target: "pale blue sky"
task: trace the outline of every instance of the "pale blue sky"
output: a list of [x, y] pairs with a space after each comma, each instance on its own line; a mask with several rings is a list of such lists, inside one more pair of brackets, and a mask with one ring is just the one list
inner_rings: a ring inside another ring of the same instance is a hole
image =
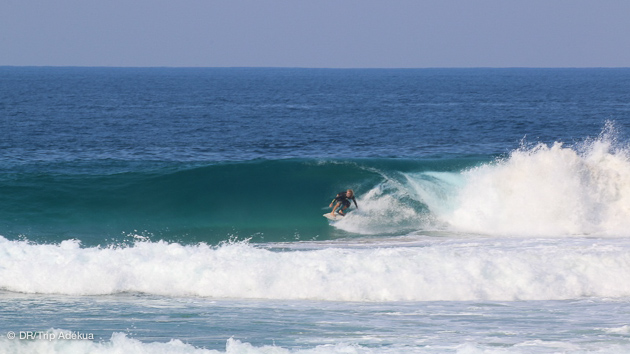
[[297, 67], [380, 67], [630, 67], [630, 0], [426, 0], [317, 0], [59, 0], [0, 0], [0, 65], [110, 66]]

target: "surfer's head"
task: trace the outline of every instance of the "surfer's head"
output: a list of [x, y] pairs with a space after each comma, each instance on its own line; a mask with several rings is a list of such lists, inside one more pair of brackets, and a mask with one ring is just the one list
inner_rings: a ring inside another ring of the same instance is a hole
[[352, 189], [348, 189], [346, 193], [346, 196], [349, 197], [353, 197], [354, 195], [354, 193]]

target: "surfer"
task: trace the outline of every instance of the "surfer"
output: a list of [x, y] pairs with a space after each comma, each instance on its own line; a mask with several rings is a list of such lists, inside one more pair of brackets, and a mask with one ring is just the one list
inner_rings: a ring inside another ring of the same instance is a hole
[[330, 204], [329, 207], [333, 207], [331, 215], [335, 215], [336, 210], [341, 216], [345, 215], [344, 211], [351, 206], [350, 199], [354, 202], [356, 208], [359, 209], [352, 189], [349, 189], [345, 192], [341, 192], [337, 194], [337, 195]]

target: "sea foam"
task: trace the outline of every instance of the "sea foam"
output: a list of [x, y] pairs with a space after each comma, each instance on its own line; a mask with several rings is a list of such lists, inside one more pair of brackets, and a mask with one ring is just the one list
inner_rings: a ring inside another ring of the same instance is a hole
[[529, 149], [523, 148], [515, 151], [505, 160], [475, 168], [464, 173], [465, 185], [457, 191], [452, 211], [438, 215], [456, 230], [488, 234], [512, 234], [544, 236], [585, 234], [615, 236], [630, 236], [630, 161], [626, 149], [616, 149], [610, 138], [601, 138], [576, 147], [566, 147], [560, 143], [549, 145], [541, 144]]
[[436, 240], [414, 247], [333, 247], [329, 245], [307, 250], [276, 251], [245, 243], [225, 244], [213, 247], [205, 244], [189, 245], [161, 242], [140, 242], [128, 247], [81, 247], [78, 241], [67, 240], [59, 244], [34, 244], [0, 238], [0, 288], [10, 292], [82, 295], [113, 294], [127, 292], [144, 293], [168, 296], [196, 296], [216, 298], [297, 299], [339, 301], [524, 300], [573, 299], [587, 297], [605, 297], [614, 298], [630, 296], [630, 247], [625, 240], [567, 240], [551, 242], [514, 240]]
[[618, 143], [614, 126], [610, 122], [599, 137], [571, 146], [560, 143], [524, 146], [512, 152], [507, 157], [458, 172], [425, 171], [400, 173], [399, 179], [388, 178], [359, 198], [360, 209], [334, 225], [346, 231], [364, 234], [405, 232], [410, 229], [421, 230], [439, 230], [487, 235], [563, 237], [581, 235], [616, 237], [630, 236], [630, 149]]
[[[466, 341], [462, 344], [448, 344], [437, 346], [419, 346], [399, 345], [375, 347], [369, 347], [351, 343], [325, 344], [315, 346], [311, 348], [299, 348], [289, 349], [273, 345], [257, 346], [231, 338], [227, 340], [225, 350], [213, 350], [196, 347], [173, 338], [168, 342], [145, 342], [129, 337], [125, 333], [115, 332], [108, 341], [72, 340], [24, 340], [0, 338], [0, 352], [6, 353], [25, 354], [37, 353], [44, 354], [105, 354], [114, 353], [137, 354], [248, 354], [401, 354], [433, 354], [437, 353], [476, 354], [520, 354], [561, 352], [587, 352], [628, 353], [628, 345], [622, 344], [606, 343], [586, 344], [579, 346], [571, 343], [533, 340], [508, 347], [503, 347]], [[55, 329], [47, 332], [57, 334], [64, 331]]]

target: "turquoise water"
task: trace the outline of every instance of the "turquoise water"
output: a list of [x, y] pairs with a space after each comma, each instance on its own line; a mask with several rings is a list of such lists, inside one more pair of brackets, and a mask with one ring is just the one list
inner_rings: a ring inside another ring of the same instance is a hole
[[[186, 243], [205, 242], [213, 245], [225, 240], [228, 235], [260, 241], [275, 241], [325, 239], [337, 237], [338, 233], [322, 218], [313, 218], [322, 214], [338, 190], [353, 187], [359, 193], [366, 192], [390, 178], [403, 178], [405, 171], [419, 172], [432, 170], [453, 171], [480, 163], [479, 157], [440, 160], [332, 159], [304, 159], [262, 160], [198, 165], [170, 163], [166, 165], [139, 167], [134, 171], [104, 174], [100, 171], [108, 169], [108, 163], [93, 163], [88, 167], [98, 171], [75, 171], [76, 165], [65, 163], [46, 167], [47, 171], [27, 171], [6, 176], [3, 180], [3, 197], [6, 201], [0, 210], [4, 224], [4, 235], [15, 237], [27, 235], [31, 241], [54, 242], [61, 236], [80, 239], [86, 245], [102, 244], [103, 240], [124, 242], [128, 234], [140, 234], [153, 239], [164, 239]], [[407, 198], [419, 214], [429, 213], [421, 201]]]
[[[453, 69], [391, 70], [26, 68], [0, 67], [0, 126], [5, 134], [0, 145], [0, 352], [21, 353], [206, 353], [485, 353], [628, 352], [630, 345], [630, 154], [627, 130], [630, 124], [629, 69]], [[321, 218], [337, 191], [354, 188], [359, 207], [338, 223]]]

